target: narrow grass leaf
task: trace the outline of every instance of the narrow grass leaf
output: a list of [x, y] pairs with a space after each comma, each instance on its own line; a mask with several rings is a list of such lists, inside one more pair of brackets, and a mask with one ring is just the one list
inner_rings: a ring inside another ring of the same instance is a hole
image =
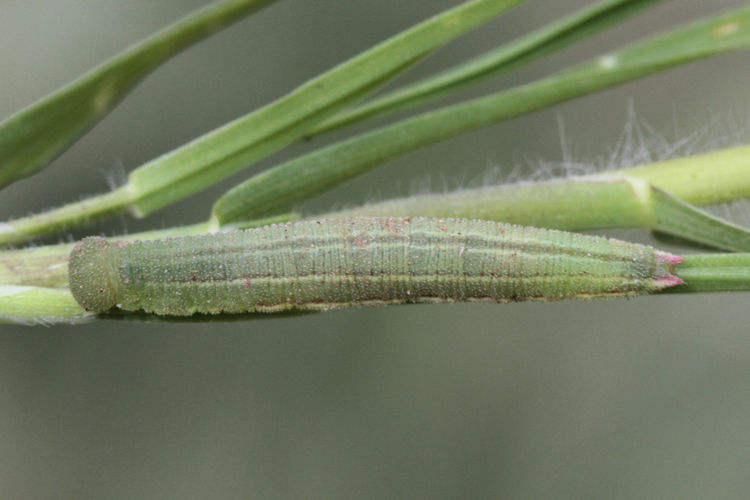
[[646, 8], [653, 6], [663, 0], [605, 0], [593, 4], [515, 40], [445, 71], [389, 93], [351, 109], [345, 110], [315, 127], [309, 135], [315, 135], [370, 118], [409, 108], [421, 103], [441, 97], [531, 62], [536, 59], [565, 47], [581, 39], [625, 20]]
[[710, 247], [737, 252], [750, 252], [750, 231], [702, 211], [662, 190], [653, 186], [649, 186], [652, 206], [652, 221], [649, 227], [654, 230]]
[[132, 172], [126, 188], [132, 195], [132, 208], [137, 215], [147, 214], [202, 189], [269, 154], [299, 139], [315, 124], [367, 95], [377, 87], [445, 43], [517, 5], [524, 0], [474, 0], [464, 3], [391, 38], [302, 85], [282, 98], [250, 114], [209, 133], [178, 149], [154, 160]]
[[40, 170], [61, 153], [111, 110], [146, 76], [159, 65], [186, 48], [275, 0], [231, 0], [215, 3], [188, 16], [112, 58], [68, 85], [40, 100], [0, 123], [0, 187]]

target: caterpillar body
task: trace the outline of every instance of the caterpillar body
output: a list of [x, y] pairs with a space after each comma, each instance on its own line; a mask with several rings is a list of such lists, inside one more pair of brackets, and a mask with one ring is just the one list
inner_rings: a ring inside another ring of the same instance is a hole
[[483, 301], [500, 302], [641, 295], [682, 283], [671, 271], [682, 258], [646, 246], [600, 237], [476, 220], [457, 219], [364, 217], [360, 218], [312, 220], [261, 227], [249, 230], [147, 241], [111, 242], [99, 237], [85, 238], [74, 247], [69, 260], [69, 282], [74, 297], [85, 310], [103, 313], [115, 307], [129, 311], [143, 311], [167, 315], [179, 315], [279, 311], [293, 309], [328, 309], [352, 305], [460, 301]]

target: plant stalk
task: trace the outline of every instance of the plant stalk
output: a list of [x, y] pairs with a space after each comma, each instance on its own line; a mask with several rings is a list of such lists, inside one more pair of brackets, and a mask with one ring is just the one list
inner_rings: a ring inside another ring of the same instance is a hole
[[674, 274], [683, 280], [686, 284], [666, 289], [663, 293], [693, 293], [750, 291], [750, 253], [735, 253], [733, 254], [710, 254], [686, 255], [684, 261], [675, 267]]

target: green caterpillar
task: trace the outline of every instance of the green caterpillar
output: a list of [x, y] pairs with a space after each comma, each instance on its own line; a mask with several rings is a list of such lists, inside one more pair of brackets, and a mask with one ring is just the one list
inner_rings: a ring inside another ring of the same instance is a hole
[[157, 240], [111, 243], [100, 237], [85, 238], [71, 252], [69, 267], [70, 288], [78, 303], [88, 311], [104, 312], [116, 307], [124, 310], [176, 315], [282, 311], [292, 309], [327, 309], [353, 305], [461, 301], [483, 301], [498, 302], [643, 295], [683, 282], [670, 272], [682, 258], [645, 246], [612, 239], [477, 220], [424, 218], [350, 218], [306, 221], [268, 226], [242, 231]]

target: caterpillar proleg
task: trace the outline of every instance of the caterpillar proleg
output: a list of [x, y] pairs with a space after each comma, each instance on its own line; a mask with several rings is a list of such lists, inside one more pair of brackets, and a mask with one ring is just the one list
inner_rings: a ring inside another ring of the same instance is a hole
[[327, 309], [353, 305], [429, 302], [471, 301], [500, 302], [643, 295], [683, 282], [671, 273], [674, 265], [683, 259], [647, 246], [606, 238], [478, 220], [459, 219], [362, 217], [358, 218], [312, 220], [279, 224], [241, 231], [147, 241], [112, 242], [96, 236], [81, 240], [71, 252], [69, 282], [72, 293], [81, 306], [90, 311], [105, 312], [115, 307], [129, 311], [143, 311], [166, 315], [178, 315], [281, 311], [292, 309]]

